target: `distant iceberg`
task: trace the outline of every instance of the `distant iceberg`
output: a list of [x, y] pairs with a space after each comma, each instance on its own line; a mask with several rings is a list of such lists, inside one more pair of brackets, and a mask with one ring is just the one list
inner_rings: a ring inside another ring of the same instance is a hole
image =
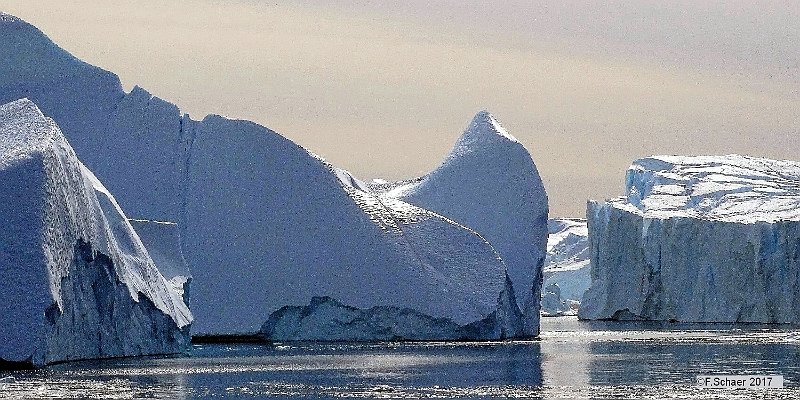
[[[576, 313], [583, 295], [591, 283], [590, 273], [588, 230], [585, 219], [549, 219], [548, 224], [548, 232], [547, 255], [544, 265], [543, 302], [542, 311], [543, 315], [559, 315]], [[546, 295], [548, 299], [546, 306], [544, 299]]]
[[115, 200], [95, 176], [80, 162], [55, 123], [41, 113], [34, 103], [25, 99], [0, 106], [0, 247], [0, 269], [3, 282], [0, 289], [0, 361], [32, 364], [36, 366], [71, 360], [184, 352], [187, 347], [192, 316], [180, 295], [161, 274]]
[[739, 322], [800, 323], [800, 163], [730, 155], [693, 157], [659, 156], [635, 161], [626, 174], [626, 196], [604, 202], [590, 202], [587, 211], [590, 243], [592, 285], [583, 299], [579, 314], [582, 319], [639, 319], [696, 322]]
[[572, 314], [572, 304], [562, 299], [561, 291], [559, 285], [556, 283], [550, 283], [542, 289], [541, 312], [542, 316], [560, 316]]

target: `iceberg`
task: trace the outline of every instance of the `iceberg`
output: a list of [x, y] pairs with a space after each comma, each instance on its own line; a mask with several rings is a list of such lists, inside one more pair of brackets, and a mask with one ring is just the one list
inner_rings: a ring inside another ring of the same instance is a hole
[[0, 50], [4, 56], [0, 60], [0, 105], [26, 97], [34, 102], [43, 113], [54, 120], [86, 166], [99, 177], [134, 219], [180, 222], [187, 152], [191, 122], [176, 106], [152, 95], [137, 86], [129, 93], [125, 92], [118, 77], [112, 73], [79, 60], [56, 45], [34, 26], [7, 14], [0, 14]]
[[[126, 94], [116, 75], [80, 61], [58, 47], [36, 28], [7, 14], [0, 18], [0, 50], [8, 56], [0, 59], [0, 100], [29, 97], [57, 122], [83, 162], [105, 182], [133, 221], [175, 221], [172, 233], [139, 226], [155, 257], [175, 287], [191, 282], [191, 305], [194, 316], [193, 333], [200, 335], [250, 335], [258, 333], [269, 315], [285, 306], [303, 306], [313, 298], [326, 296], [356, 308], [391, 307], [411, 309], [432, 318], [445, 318], [460, 326], [489, 319], [496, 338], [527, 336], [538, 333], [538, 323], [530, 316], [524, 331], [521, 306], [538, 309], [538, 302], [519, 300], [537, 298], [545, 238], [532, 235], [538, 227], [531, 219], [546, 221], [546, 198], [537, 175], [495, 176], [509, 165], [492, 166], [485, 176], [481, 165], [466, 163], [459, 168], [475, 168], [482, 180], [498, 178], [495, 188], [475, 186], [484, 194], [518, 181], [503, 201], [488, 196], [480, 206], [508, 207], [532, 202], [531, 208], [480, 211], [502, 216], [506, 225], [514, 218], [523, 221], [519, 228], [503, 225], [508, 232], [464, 218], [459, 213], [444, 213], [403, 199], [386, 196], [277, 133], [255, 123], [210, 115], [198, 121], [181, 112], [178, 107], [137, 87]], [[506, 137], [507, 146], [488, 146], [500, 160], [515, 159], [521, 172], [536, 172], [523, 146]], [[533, 182], [535, 193], [519, 192], [522, 185]], [[525, 244], [516, 254], [508, 250], [511, 243]], [[489, 226], [500, 247], [486, 237]], [[185, 265], [174, 250], [176, 237]], [[474, 154], [484, 154], [475, 143]], [[191, 273], [181, 271], [186, 264]]]
[[491, 246], [476, 233], [435, 213], [398, 201], [385, 201], [369, 191], [362, 182], [274, 132], [252, 123], [211, 116], [199, 123], [193, 143], [187, 188], [184, 247], [192, 272], [192, 306], [197, 318], [194, 331], [204, 334], [253, 334], [258, 332], [268, 314], [286, 305], [305, 305], [313, 297], [328, 296], [354, 307], [393, 306], [412, 309], [435, 318], [447, 318], [462, 325], [484, 318], [498, 308], [498, 296], [505, 289], [506, 267]]
[[516, 301], [524, 315], [524, 336], [538, 335], [542, 270], [546, 255], [548, 210], [548, 198], [537, 169], [527, 149], [509, 133], [489, 112], [481, 111], [473, 119], [440, 166], [425, 176], [407, 181], [388, 183], [382, 180], [374, 181], [371, 186], [385, 198], [394, 198], [437, 213], [477, 232], [493, 246], [505, 263], [516, 295]]
[[81, 162], [54, 122], [44, 116], [33, 102], [23, 99], [0, 106], [0, 261], [0, 273], [4, 281], [0, 289], [0, 361], [10, 363], [23, 363], [39, 366], [62, 361], [184, 352], [189, 342], [189, 332], [192, 316], [182, 298], [161, 274], [113, 196]]
[[603, 202], [589, 201], [587, 212], [590, 246], [592, 284], [582, 303], [578, 317], [585, 319], [639, 319], [696, 322], [800, 323], [800, 293], [797, 289], [800, 277], [799, 253], [800, 233], [800, 163], [734, 155], [723, 156], [655, 156], [635, 161], [626, 173], [626, 196]]
[[542, 289], [541, 312], [542, 316], [560, 316], [565, 315], [570, 311], [570, 304], [563, 300], [562, 299], [560, 287], [557, 283], [551, 283]]
[[[549, 233], [547, 247], [547, 254], [544, 265], [544, 280], [543, 287], [548, 288], [555, 284], [558, 288], [559, 300], [558, 310], [546, 314], [574, 314], [577, 310], [583, 295], [591, 283], [590, 271], [588, 231], [585, 219], [571, 218], [573, 219], [549, 219], [548, 224]], [[547, 291], [545, 290], [543, 296], [543, 301]], [[543, 305], [542, 309], [548, 308]], [[555, 290], [549, 292], [554, 294]], [[551, 306], [549, 309], [556, 309]]]

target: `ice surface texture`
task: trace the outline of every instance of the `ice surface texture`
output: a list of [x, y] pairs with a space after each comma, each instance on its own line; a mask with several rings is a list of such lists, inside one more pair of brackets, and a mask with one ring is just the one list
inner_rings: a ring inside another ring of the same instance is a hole
[[800, 221], [800, 163], [731, 155], [714, 157], [686, 157], [664, 156], [646, 158], [633, 163], [626, 176], [626, 196], [606, 202], [590, 202], [587, 211], [590, 245], [592, 284], [582, 303], [578, 316], [589, 319], [614, 318], [635, 318], [700, 322], [749, 322], [800, 323]]
[[[508, 135], [475, 135], [462, 138], [480, 141], [501, 139], [507, 146], [456, 145], [467, 153], [481, 154], [491, 148], [481, 163], [460, 161], [456, 157], [446, 162], [450, 171], [465, 169], [462, 184], [456, 181], [459, 175], [443, 174], [442, 185], [473, 186], [472, 208], [457, 208], [460, 213], [413, 203], [376, 193], [356, 179], [280, 135], [257, 124], [210, 115], [199, 122], [181, 114], [177, 107], [137, 87], [126, 94], [114, 74], [83, 63], [60, 49], [35, 28], [17, 19], [5, 18], [0, 22], [0, 50], [9, 56], [0, 59], [0, 101], [29, 97], [59, 124], [81, 158], [104, 181], [133, 219], [177, 222], [182, 253], [191, 269], [191, 305], [196, 318], [192, 332], [200, 334], [257, 333], [268, 315], [286, 305], [305, 305], [314, 296], [329, 296], [350, 306], [366, 309], [377, 306], [409, 308], [434, 318], [447, 318], [461, 326], [495, 314], [504, 316], [496, 330], [508, 336], [534, 335], [539, 329], [532, 316], [523, 333], [520, 306], [538, 310], [538, 301], [503, 301], [508, 275], [525, 298], [537, 298], [545, 238], [531, 234], [546, 221], [546, 199], [538, 175], [502, 175], [517, 160], [523, 172], [536, 171], [526, 151]], [[535, 185], [533, 196], [512, 185], [505, 199], [480, 197], [513, 183]], [[466, 217], [484, 214], [503, 219], [497, 228]], [[526, 209], [507, 208], [519, 203], [537, 205], [529, 218]], [[420, 187], [420, 200], [434, 192]], [[513, 242], [523, 245], [514, 252], [507, 250]], [[494, 180], [498, 185], [484, 188], [480, 185]], [[475, 121], [492, 121], [482, 113]], [[521, 222], [513, 227], [506, 224], [515, 218]], [[476, 182], [469, 176], [485, 176]]]
[[93, 174], [82, 165], [54, 122], [44, 116], [32, 101], [24, 99], [0, 106], [0, 252], [0, 339], [0, 359], [10, 362], [27, 362], [37, 366], [68, 360], [183, 352], [188, 344], [188, 332], [192, 317], [184, 301], [160, 273], [114, 198]]

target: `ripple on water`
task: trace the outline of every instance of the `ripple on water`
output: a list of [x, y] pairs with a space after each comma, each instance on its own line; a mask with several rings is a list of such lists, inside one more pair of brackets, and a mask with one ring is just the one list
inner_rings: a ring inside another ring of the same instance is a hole
[[[240, 345], [208, 344], [193, 346], [190, 357], [159, 357], [68, 363], [40, 370], [0, 373], [0, 398], [98, 398], [105, 399], [144, 398], [255, 398], [269, 396], [347, 398], [484, 398], [488, 397], [568, 399], [574, 398], [785, 399], [800, 397], [796, 382], [800, 382], [800, 344], [796, 328], [752, 325], [702, 325], [635, 323], [583, 323], [572, 317], [542, 319], [543, 331], [539, 341], [468, 343], [461, 342], [328, 344], [290, 343], [271, 345]], [[710, 373], [782, 374], [787, 379], [786, 389], [754, 391], [708, 390], [692, 386], [696, 375]]]

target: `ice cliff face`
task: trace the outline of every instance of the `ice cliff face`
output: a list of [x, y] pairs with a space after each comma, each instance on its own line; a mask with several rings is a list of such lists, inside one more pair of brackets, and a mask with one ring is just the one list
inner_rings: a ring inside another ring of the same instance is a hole
[[38, 366], [54, 362], [69, 360], [183, 352], [188, 344], [188, 332], [192, 317], [186, 305], [161, 274], [115, 200], [95, 176], [82, 165], [54, 122], [44, 116], [31, 101], [24, 99], [0, 106], [0, 249], [0, 275], [4, 279], [0, 289], [0, 360], [8, 362], [26, 362]]
[[797, 289], [800, 275], [800, 163], [731, 155], [716, 157], [684, 157], [658, 156], [635, 161], [626, 175], [626, 196], [605, 202], [590, 202], [587, 211], [590, 242], [592, 284], [582, 303], [578, 316], [585, 319], [630, 318], [700, 322], [747, 322], [800, 323], [800, 293]]
[[[383, 197], [356, 179], [267, 128], [245, 121], [238, 121], [211, 115], [199, 122], [181, 114], [177, 107], [137, 87], [125, 94], [116, 75], [83, 63], [60, 49], [35, 28], [11, 16], [0, 19], [0, 50], [9, 56], [0, 59], [0, 100], [30, 97], [58, 123], [85, 163], [104, 181], [133, 219], [176, 222], [181, 250], [191, 270], [191, 303], [196, 319], [192, 332], [200, 334], [249, 334], [258, 332], [267, 316], [285, 305], [305, 305], [314, 296], [329, 296], [349, 306], [367, 309], [377, 306], [408, 308], [433, 318], [445, 318], [462, 326], [495, 315], [497, 337], [523, 336], [521, 314], [516, 301], [507, 301], [514, 288], [509, 288], [507, 275], [516, 280], [518, 273], [509, 271], [491, 244], [463, 222], [395, 198]], [[176, 263], [176, 257], [155, 257], [158, 263]]]
[[[591, 282], [590, 271], [588, 232], [586, 221], [582, 219], [552, 219], [548, 221], [549, 234], [547, 248], [547, 254], [544, 267], [544, 282], [543, 287], [547, 288], [554, 284], [557, 284], [561, 304], [555, 312], [549, 312], [549, 314], [575, 312], [580, 301]], [[546, 308], [543, 303], [543, 312]], [[554, 310], [553, 306], [548, 308]], [[554, 289], [551, 293], [555, 293]]]
[[383, 192], [385, 197], [392, 197], [435, 212], [478, 232], [491, 244], [506, 264], [516, 295], [516, 301], [525, 314], [525, 335], [538, 335], [539, 302], [548, 231], [547, 227], [548, 207], [547, 196], [537, 169], [528, 151], [487, 112], [483, 111], [476, 115], [441, 165], [429, 174], [414, 181], [374, 185], [375, 189]]

